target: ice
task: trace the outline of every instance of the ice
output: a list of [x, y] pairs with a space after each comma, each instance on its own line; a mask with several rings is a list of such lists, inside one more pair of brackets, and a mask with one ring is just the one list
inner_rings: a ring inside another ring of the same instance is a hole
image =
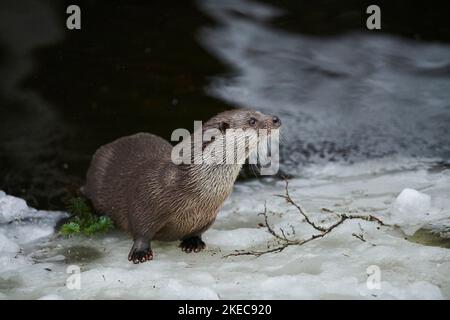
[[246, 228], [239, 228], [234, 230], [212, 230], [205, 235], [205, 239], [209, 244], [223, 248], [232, 249], [243, 249], [250, 248], [259, 244], [259, 245], [266, 244], [270, 237], [264, 229]]
[[50, 295], [46, 295], [38, 299], [39, 300], [63, 300], [60, 296], [53, 294], [48, 294]]
[[0, 223], [6, 223], [11, 221], [15, 219], [19, 219], [25, 217], [29, 211], [25, 201], [22, 199], [6, 195], [4, 192], [0, 191]]
[[34, 262], [30, 257], [30, 253], [41, 243], [54, 235], [54, 227], [57, 221], [68, 214], [57, 212], [39, 211], [28, 207], [25, 201], [19, 198], [7, 195], [0, 190], [0, 289], [2, 281], [7, 281], [10, 277], [11, 270], [18, 270], [18, 268], [27, 267]]
[[413, 189], [405, 188], [398, 196], [392, 205], [391, 212], [392, 218], [391, 222], [401, 225], [402, 228], [407, 235], [412, 235], [430, 219], [431, 197], [428, 195]]
[[[278, 231], [282, 228], [293, 238], [304, 238], [316, 233], [284, 199], [274, 196], [284, 192], [284, 181], [261, 179], [237, 183], [233, 193], [223, 206], [215, 223], [203, 236], [208, 248], [200, 253], [185, 254], [178, 247], [178, 243], [153, 242], [155, 260], [135, 266], [126, 259], [133, 240], [127, 234], [116, 231], [90, 238], [82, 237], [64, 238], [55, 234], [54, 225], [63, 214], [30, 209], [21, 199], [1, 194], [0, 210], [8, 222], [0, 224], [0, 298], [53, 299], [248, 299], [331, 299], [450, 299], [450, 249], [441, 245], [445, 238], [435, 246], [410, 241], [403, 229], [418, 224], [437, 229], [437, 234], [445, 235], [446, 226], [450, 225], [450, 170], [443, 168], [436, 170], [428, 161], [408, 167], [409, 159], [397, 159], [359, 162], [353, 173], [349, 164], [331, 164], [327, 167], [311, 166], [307, 178], [296, 177], [290, 180], [290, 194], [316, 222], [327, 224], [337, 219], [334, 213], [322, 210], [326, 208], [336, 213], [373, 214], [389, 224], [394, 217], [399, 227], [381, 227], [373, 222], [349, 220], [325, 237], [301, 246], [290, 246], [281, 252], [264, 255], [260, 257], [246, 256], [225, 257], [239, 250], [264, 250], [276, 243], [264, 227], [262, 213], [266, 201], [269, 223]], [[372, 270], [379, 270], [379, 289], [368, 286]], [[80, 276], [80, 290], [68, 288], [66, 283], [69, 277]], [[74, 273], [70, 268], [79, 268], [80, 274]], [[363, 235], [365, 242], [352, 235]], [[290, 234], [291, 224], [295, 230], [295, 235]], [[394, 167], [400, 162], [406, 166]]]
[[18, 252], [19, 252], [20, 248], [19, 245], [8, 238], [4, 235], [0, 233], [0, 254], [4, 255], [5, 254], [14, 254]]

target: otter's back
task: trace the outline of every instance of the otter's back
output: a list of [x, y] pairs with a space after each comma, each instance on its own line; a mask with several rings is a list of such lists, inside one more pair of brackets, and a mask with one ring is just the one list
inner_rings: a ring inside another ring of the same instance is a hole
[[160, 137], [147, 133], [140, 133], [133, 135], [121, 138], [114, 141], [99, 148], [94, 155], [87, 173], [87, 177], [85, 189], [86, 196], [92, 201], [95, 208], [102, 213], [111, 216], [117, 225], [122, 229], [129, 230], [128, 214], [127, 209], [128, 193], [133, 191], [129, 188], [131, 183], [139, 177], [141, 173], [139, 169], [144, 163], [149, 170], [158, 168], [162, 162], [170, 160], [172, 146], [165, 140]]

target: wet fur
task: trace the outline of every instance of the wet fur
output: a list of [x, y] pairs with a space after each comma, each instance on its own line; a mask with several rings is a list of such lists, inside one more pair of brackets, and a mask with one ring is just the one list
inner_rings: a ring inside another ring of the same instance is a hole
[[[201, 234], [212, 225], [222, 204], [232, 191], [233, 185], [241, 167], [240, 164], [207, 165], [203, 164], [175, 165], [171, 159], [172, 145], [160, 137], [147, 133], [140, 133], [121, 138], [100, 148], [94, 155], [88, 172], [85, 193], [98, 211], [111, 217], [118, 227], [131, 233], [135, 241], [129, 258], [135, 262], [142, 262], [153, 258], [149, 243], [151, 239], [169, 241], [196, 238], [200, 240]], [[240, 128], [248, 126], [249, 116], [267, 117], [260, 113], [252, 111], [234, 110], [217, 115], [204, 125], [204, 129], [217, 128], [221, 129], [224, 123], [229, 127]], [[200, 243], [196, 240], [186, 243]]]

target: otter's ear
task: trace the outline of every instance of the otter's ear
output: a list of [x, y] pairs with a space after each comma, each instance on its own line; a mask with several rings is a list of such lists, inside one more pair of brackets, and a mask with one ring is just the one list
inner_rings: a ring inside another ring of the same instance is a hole
[[224, 135], [225, 133], [225, 131], [230, 128], [230, 124], [224, 121], [223, 121], [219, 123], [219, 129]]

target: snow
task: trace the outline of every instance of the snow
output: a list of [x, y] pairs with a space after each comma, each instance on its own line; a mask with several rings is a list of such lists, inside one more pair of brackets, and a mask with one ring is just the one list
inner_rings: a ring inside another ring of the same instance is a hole
[[0, 238], [5, 237], [9, 239], [9, 245], [7, 241], [2, 241], [2, 245], [0, 245], [0, 252], [7, 251], [11, 252], [16, 251], [19, 246], [29, 244], [41, 239], [52, 235], [54, 231], [54, 226], [59, 219], [67, 214], [59, 212], [38, 211], [32, 208], [29, 208], [24, 200], [19, 198], [7, 195], [0, 190]]
[[39, 242], [54, 235], [54, 227], [57, 221], [63, 217], [67, 216], [67, 213], [40, 211], [28, 207], [25, 201], [19, 198], [7, 195], [0, 190], [0, 289], [3, 283], [10, 283], [11, 273], [19, 267], [25, 267], [33, 263], [33, 260], [29, 257], [29, 253], [33, 251]]
[[0, 253], [5, 254], [11, 253], [14, 254], [18, 252], [19, 252], [20, 248], [19, 245], [8, 238], [5, 235], [1, 234], [0, 235]]
[[[321, 208], [339, 213], [372, 214], [390, 223], [394, 220], [399, 227], [381, 227], [372, 222], [349, 220], [322, 239], [315, 240], [303, 246], [291, 246], [279, 253], [266, 254], [260, 257], [245, 256], [225, 257], [236, 250], [262, 250], [275, 243], [265, 228], [259, 225], [264, 221], [261, 215], [266, 200], [269, 220], [275, 230], [282, 228], [290, 233], [291, 224], [297, 233], [288, 237], [304, 238], [314, 233], [311, 227], [302, 221], [296, 209], [274, 195], [284, 193], [284, 182], [266, 178], [237, 183], [234, 192], [224, 205], [214, 225], [203, 235], [208, 248], [204, 252], [187, 254], [182, 252], [177, 243], [153, 242], [155, 260], [135, 266], [126, 260], [132, 241], [129, 236], [119, 231], [89, 238], [83, 237], [63, 238], [55, 234], [54, 226], [64, 213], [40, 211], [27, 207], [21, 199], [1, 194], [0, 210], [3, 221], [0, 225], [0, 298], [55, 299], [109, 299], [113, 298], [144, 299], [331, 299], [450, 299], [450, 252], [448, 248], [412, 242], [403, 229], [412, 226], [450, 226], [450, 204], [447, 197], [450, 192], [450, 169], [430, 170], [425, 160], [422, 166], [406, 166], [410, 161], [405, 159], [401, 170], [386, 170], [370, 161], [360, 163], [352, 175], [347, 165], [332, 164], [328, 167], [309, 167], [308, 178], [291, 178], [289, 188], [292, 198], [300, 203], [315, 222], [327, 224], [335, 220], [335, 215]], [[67, 280], [78, 275], [80, 280], [80, 289], [70, 289]], [[382, 159], [388, 169], [400, 160]], [[358, 239], [351, 234], [362, 234], [366, 242]], [[442, 233], [442, 241], [449, 240], [448, 234]], [[368, 285], [369, 281], [375, 280], [376, 287]], [[379, 274], [373, 279], [373, 270], [378, 270]], [[364, 173], [376, 167], [369, 176]], [[40, 218], [29, 220], [32, 215]]]
[[28, 211], [28, 208], [26, 203], [23, 199], [7, 196], [4, 192], [0, 191], [0, 223], [6, 223], [11, 221], [17, 218], [24, 218]]
[[39, 300], [63, 300], [60, 296], [52, 294], [48, 294], [50, 295], [46, 295], [38, 299]]
[[246, 249], [253, 246], [262, 245], [270, 240], [270, 236], [263, 229], [245, 228], [238, 228], [233, 230], [212, 230], [205, 235], [205, 241], [212, 245], [232, 250]]

